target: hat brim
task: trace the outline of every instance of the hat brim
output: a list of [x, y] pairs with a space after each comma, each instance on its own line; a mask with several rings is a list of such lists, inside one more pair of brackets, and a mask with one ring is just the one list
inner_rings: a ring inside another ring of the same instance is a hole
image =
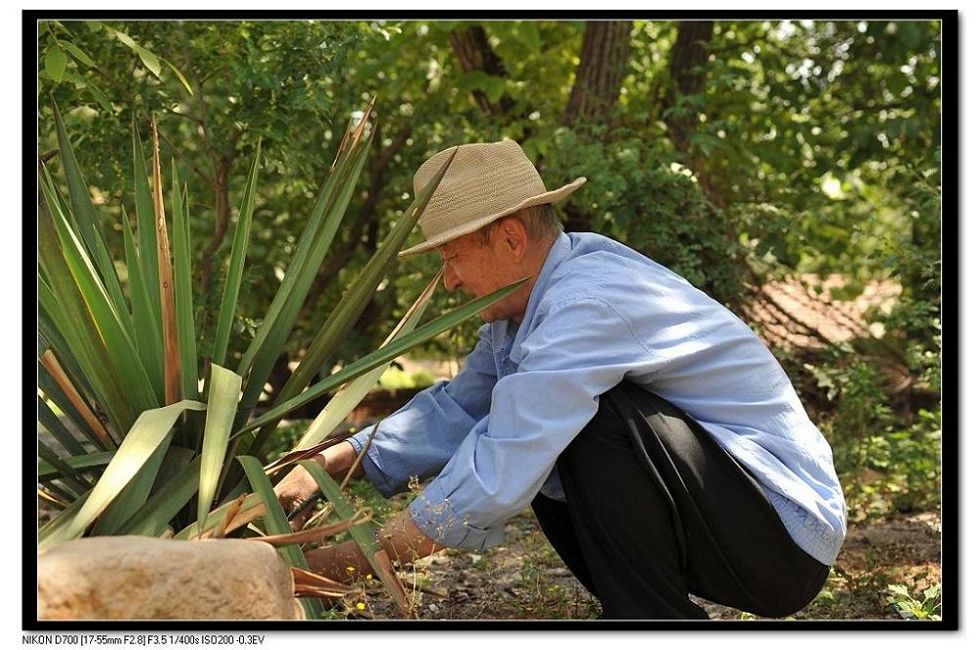
[[469, 222], [442, 232], [436, 236], [422, 243], [399, 252], [398, 257], [404, 257], [431, 251], [461, 236], [474, 232], [496, 220], [512, 214], [531, 206], [557, 203], [581, 187], [586, 181], [586, 177], [579, 177], [570, 183], [558, 189], [525, 199], [515, 206]]

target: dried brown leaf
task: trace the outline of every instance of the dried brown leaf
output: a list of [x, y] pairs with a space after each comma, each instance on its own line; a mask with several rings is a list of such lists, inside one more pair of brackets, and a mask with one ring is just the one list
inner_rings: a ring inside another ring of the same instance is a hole
[[308, 448], [288, 453], [277, 460], [264, 467], [266, 475], [270, 475], [276, 471], [288, 465], [297, 463], [302, 460], [313, 458], [322, 451], [344, 440], [345, 436], [329, 438], [318, 444]]
[[360, 510], [354, 518], [333, 524], [301, 530], [291, 533], [248, 538], [252, 540], [265, 542], [274, 546], [283, 546], [293, 544], [300, 544], [323, 540], [346, 530], [353, 526], [370, 521], [371, 515], [370, 510]]
[[61, 366], [52, 349], [47, 349], [39, 360], [47, 370], [92, 431], [107, 449], [113, 449], [117, 447], [103, 424], [91, 410], [86, 402], [72, 384]]
[[241, 507], [248, 495], [244, 493], [231, 503], [222, 523], [213, 529], [212, 538], [219, 539], [225, 537], [231, 523], [239, 513]]
[[153, 201], [158, 249], [158, 278], [159, 282], [164, 344], [165, 374], [165, 406], [181, 400], [181, 370], [172, 265], [164, 208], [163, 185], [159, 154], [159, 141], [156, 119], [153, 115], [151, 122], [153, 149], [152, 161], [153, 165]]

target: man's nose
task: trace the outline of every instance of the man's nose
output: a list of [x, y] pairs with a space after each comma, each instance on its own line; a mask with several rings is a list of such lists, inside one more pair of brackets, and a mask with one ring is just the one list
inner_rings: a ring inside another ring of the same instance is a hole
[[444, 271], [443, 275], [444, 285], [449, 292], [455, 291], [460, 286], [461, 282], [459, 277], [452, 268], [452, 264], [444, 263]]

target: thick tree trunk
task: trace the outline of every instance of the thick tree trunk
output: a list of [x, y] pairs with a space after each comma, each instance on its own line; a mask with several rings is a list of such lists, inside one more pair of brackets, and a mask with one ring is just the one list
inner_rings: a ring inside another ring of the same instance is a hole
[[698, 119], [697, 111], [684, 106], [684, 97], [699, 94], [704, 92], [709, 51], [708, 46], [710, 42], [713, 28], [713, 21], [684, 21], [679, 24], [677, 35], [670, 57], [669, 69], [671, 82], [661, 112], [668, 127], [669, 134], [677, 149], [686, 153], [690, 146], [690, 136], [697, 127]]
[[707, 76], [707, 66], [710, 53], [710, 45], [714, 21], [686, 21], [679, 24], [676, 40], [671, 52], [669, 67], [670, 79], [661, 107], [661, 114], [668, 128], [668, 135], [678, 151], [685, 155], [687, 164], [696, 174], [701, 188], [714, 205], [724, 208], [727, 203], [723, 192], [715, 186], [708, 171], [707, 161], [702, 153], [691, 148], [691, 139], [699, 124], [698, 111], [686, 101], [687, 97], [701, 94], [705, 91]]
[[[503, 78], [508, 75], [501, 59], [492, 51], [484, 27], [475, 25], [453, 31], [449, 36], [450, 45], [460, 61], [463, 72], [481, 71], [489, 75]], [[514, 102], [506, 93], [496, 102], [492, 102], [483, 91], [477, 89], [472, 92], [476, 102], [486, 115], [495, 116], [505, 114], [513, 107]]]
[[626, 75], [630, 49], [630, 37], [632, 29], [632, 21], [589, 21], [586, 26], [580, 53], [580, 61], [575, 81], [564, 116], [565, 123], [570, 125], [582, 121], [594, 122], [608, 120], [619, 97], [623, 81]]
[[[610, 121], [626, 74], [630, 51], [630, 37], [633, 24], [629, 21], [590, 21], [586, 25], [579, 57], [580, 62], [576, 73], [576, 77], [563, 118], [565, 124], [572, 127], [581, 124]], [[592, 230], [590, 215], [579, 212], [572, 204], [564, 207], [566, 229], [570, 231]]]

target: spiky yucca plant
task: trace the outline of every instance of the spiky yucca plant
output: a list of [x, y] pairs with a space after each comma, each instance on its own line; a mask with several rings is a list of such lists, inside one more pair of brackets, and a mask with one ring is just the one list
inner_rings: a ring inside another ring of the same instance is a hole
[[[409, 603], [365, 513], [355, 511], [337, 483], [309, 458], [343, 438], [330, 434], [373, 386], [393, 358], [471, 316], [516, 288], [515, 284], [416, 327], [439, 279], [435, 277], [382, 347], [310, 387], [314, 375], [334, 355], [375, 292], [445, 172], [448, 162], [403, 214], [321, 327], [273, 404], [261, 417], [250, 419], [274, 364], [292, 333], [300, 309], [339, 226], [369, 152], [371, 104], [347, 131], [310, 215], [290, 265], [261, 325], [233, 369], [228, 348], [247, 252], [260, 164], [259, 145], [246, 184], [236, 225], [210, 360], [199, 355], [193, 309], [189, 200], [173, 164], [169, 220], [166, 214], [156, 126], [153, 122], [151, 184], [138, 132], [134, 127], [135, 234], [123, 209], [124, 262], [110, 258], [91, 199], [56, 106], [55, 119], [68, 197], [61, 195], [46, 163], [40, 164], [39, 221], [39, 364], [38, 421], [60, 445], [60, 451], [39, 441], [38, 496], [60, 511], [38, 531], [40, 551], [82, 535], [136, 534], [184, 539], [257, 534], [276, 546], [293, 569], [299, 595], [335, 598], [345, 588], [308, 572], [301, 545], [349, 528], [389, 592], [404, 611]], [[269, 480], [297, 461], [305, 463], [333, 507], [337, 522], [293, 533]], [[265, 467], [258, 460], [278, 422], [291, 410], [334, 389], [339, 389], [290, 454]], [[322, 610], [319, 598], [303, 598], [308, 617], [317, 618]], [[70, 420], [71, 428], [55, 415], [53, 404]], [[125, 268], [125, 283], [116, 269]]]

